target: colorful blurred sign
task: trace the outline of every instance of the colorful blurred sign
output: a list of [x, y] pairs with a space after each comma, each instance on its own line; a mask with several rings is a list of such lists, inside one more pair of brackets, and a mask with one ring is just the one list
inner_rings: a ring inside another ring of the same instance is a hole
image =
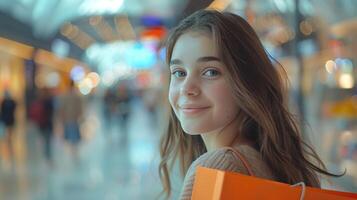
[[353, 118], [357, 118], [357, 99], [356, 97], [353, 97], [328, 105], [327, 111], [328, 109], [328, 115], [332, 117], [336, 117]]

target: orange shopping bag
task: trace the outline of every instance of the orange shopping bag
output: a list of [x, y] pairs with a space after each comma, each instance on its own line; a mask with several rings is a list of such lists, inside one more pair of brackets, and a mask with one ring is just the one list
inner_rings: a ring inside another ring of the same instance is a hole
[[230, 172], [202, 167], [198, 167], [197, 169], [191, 200], [233, 200], [237, 199], [248, 200], [295, 200], [303, 199], [306, 200], [348, 200], [357, 199], [357, 194], [344, 192], [334, 191], [302, 186], [293, 186], [283, 183], [273, 181], [245, 175], [238, 173]]

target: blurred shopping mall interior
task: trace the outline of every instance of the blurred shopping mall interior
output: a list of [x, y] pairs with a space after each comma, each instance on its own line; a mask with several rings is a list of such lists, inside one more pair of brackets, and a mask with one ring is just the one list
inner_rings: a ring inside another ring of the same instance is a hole
[[[0, 0], [0, 102], [7, 98], [13, 99], [15, 120], [13, 128], [9, 132], [4, 125], [0, 126], [0, 200], [57, 200], [126, 199], [135, 200], [160, 199], [161, 185], [158, 173], [160, 136], [165, 129], [168, 105], [167, 100], [168, 71], [165, 62], [165, 39], [170, 30], [183, 18], [200, 9], [209, 8], [236, 13], [246, 19], [257, 32], [267, 52], [283, 65], [289, 78], [288, 90], [290, 111], [299, 116], [304, 137], [312, 144], [330, 171], [337, 173], [346, 171], [346, 175], [340, 178], [324, 179], [322, 187], [357, 193], [357, 0], [100, 0]], [[67, 114], [79, 117], [79, 137], [67, 137], [64, 133], [65, 127], [61, 124]], [[178, 196], [182, 182], [178, 167], [173, 167], [173, 196]], [[77, 91], [79, 98], [72, 98], [76, 106], [64, 108], [66, 97], [73, 90]]]

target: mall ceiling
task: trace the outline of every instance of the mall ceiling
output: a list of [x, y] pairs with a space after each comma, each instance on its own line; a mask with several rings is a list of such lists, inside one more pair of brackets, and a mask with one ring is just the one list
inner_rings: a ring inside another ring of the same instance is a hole
[[[209, 5], [212, 0], [103, 0], [99, 1], [95, 0], [0, 0], [0, 28], [1, 26], [0, 36], [25, 43], [38, 48], [51, 49], [52, 40], [58, 38], [66, 40], [60, 33], [61, 26], [68, 22], [75, 25], [99, 42], [105, 42], [102, 37], [98, 34], [88, 22], [91, 16], [101, 16], [104, 21], [115, 31], [114, 16], [121, 15], [126, 16], [129, 20], [132, 26], [140, 26], [143, 22], [143, 16], [154, 16], [159, 23], [168, 27], [172, 26], [182, 15], [191, 13], [196, 10], [203, 8]], [[80, 59], [84, 49], [70, 43], [70, 51], [69, 56]]]
[[[92, 16], [101, 16], [108, 26], [115, 31], [115, 21], [114, 17], [119, 15], [126, 16], [133, 27], [142, 26], [144, 17], [155, 17], [157, 23], [170, 27], [177, 23], [179, 19], [199, 9], [207, 7], [214, 0], [100, 0], [102, 1], [94, 0], [0, 0], [0, 36], [14, 40], [40, 48], [50, 50], [52, 42], [57, 38], [67, 41], [70, 45], [70, 51], [69, 56], [80, 59], [83, 52], [83, 48], [81, 48], [67, 40], [60, 32], [61, 28], [64, 24], [69, 22], [77, 26], [86, 33], [92, 37], [97, 42], [106, 42], [98, 32], [93, 29], [93, 25], [90, 25], [89, 20]], [[356, 0], [299, 0], [301, 9], [308, 15], [317, 14], [324, 17], [331, 24], [346, 19], [356, 17]], [[242, 8], [249, 2], [255, 11], [260, 14], [270, 12], [292, 12], [294, 4], [296, 0], [285, 1], [277, 0], [231, 0], [231, 6]]]

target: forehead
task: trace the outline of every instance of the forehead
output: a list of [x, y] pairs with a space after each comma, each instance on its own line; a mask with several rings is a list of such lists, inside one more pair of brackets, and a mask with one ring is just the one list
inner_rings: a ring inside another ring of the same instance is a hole
[[189, 32], [185, 33], [179, 37], [174, 46], [172, 53], [171, 59], [177, 59], [194, 60], [200, 57], [205, 56], [214, 56], [218, 57], [218, 52], [215, 43], [211, 34], [201, 31], [203, 32]]

